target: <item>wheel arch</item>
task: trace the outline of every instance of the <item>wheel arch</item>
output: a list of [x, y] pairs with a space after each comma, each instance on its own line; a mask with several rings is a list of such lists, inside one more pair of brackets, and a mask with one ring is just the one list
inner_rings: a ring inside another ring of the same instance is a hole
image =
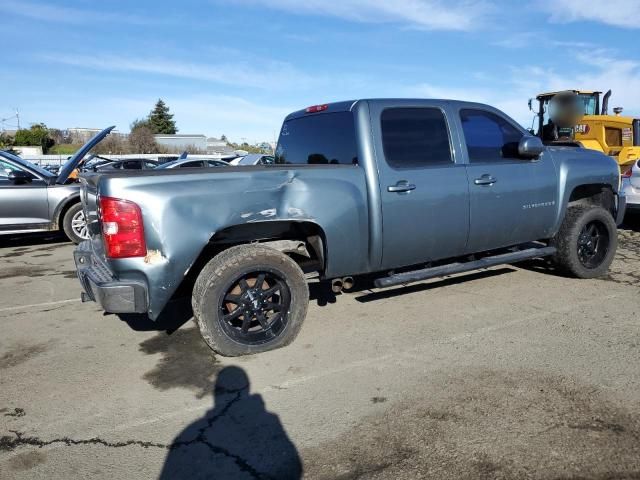
[[[321, 278], [326, 268], [327, 250], [327, 243], [325, 231], [317, 223], [310, 221], [277, 220], [242, 224], [228, 226], [216, 232], [203, 247], [190, 268], [179, 289], [186, 294], [185, 289], [191, 289], [197, 276], [211, 259], [222, 252], [232, 247], [245, 244], [265, 244], [288, 255], [302, 268], [305, 273], [317, 272]], [[305, 248], [300, 249], [292, 248], [293, 243], [303, 243]]]
[[580, 205], [591, 206], [600, 206], [606, 209], [615, 219], [616, 213], [616, 196], [610, 184], [603, 183], [581, 184], [573, 188], [568, 200], [567, 208]]
[[52, 228], [55, 230], [59, 230], [62, 228], [63, 222], [64, 217], [68, 210], [75, 204], [80, 203], [81, 199], [79, 192], [78, 194], [67, 197], [57, 206], [53, 216], [53, 222]]

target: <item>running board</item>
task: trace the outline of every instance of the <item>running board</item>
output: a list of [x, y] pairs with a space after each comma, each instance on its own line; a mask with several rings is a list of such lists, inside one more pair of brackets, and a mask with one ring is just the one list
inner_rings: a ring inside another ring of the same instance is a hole
[[549, 246], [545, 247], [531, 248], [482, 258], [478, 260], [466, 262], [458, 262], [435, 267], [428, 268], [401, 273], [393, 274], [386, 277], [379, 278], [374, 281], [375, 287], [382, 288], [400, 285], [464, 272], [486, 268], [503, 264], [513, 263], [529, 259], [543, 257], [551, 255], [556, 252], [556, 248]]

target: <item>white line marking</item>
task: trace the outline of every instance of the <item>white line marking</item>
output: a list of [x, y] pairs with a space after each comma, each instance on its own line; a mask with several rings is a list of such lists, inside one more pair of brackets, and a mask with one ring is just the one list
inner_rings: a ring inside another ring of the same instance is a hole
[[80, 301], [79, 297], [78, 299], [70, 299], [51, 302], [40, 303], [36, 304], [23, 305], [10, 307], [0, 308], [0, 312], [3, 312], [23, 309], [44, 307], [78, 302]]

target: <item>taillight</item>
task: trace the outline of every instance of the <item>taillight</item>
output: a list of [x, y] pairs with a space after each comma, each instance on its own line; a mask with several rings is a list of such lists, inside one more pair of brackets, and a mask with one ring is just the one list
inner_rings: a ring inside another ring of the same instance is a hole
[[327, 110], [329, 105], [328, 104], [324, 104], [322, 105], [317, 105], [311, 106], [306, 108], [305, 112], [308, 113], [316, 113], [321, 112]]
[[100, 216], [107, 257], [112, 258], [146, 257], [146, 248], [141, 210], [135, 203], [125, 200], [108, 197], [100, 197]]
[[622, 177], [624, 178], [628, 178], [632, 177], [633, 167], [634, 166], [630, 166], [626, 171], [622, 173]]

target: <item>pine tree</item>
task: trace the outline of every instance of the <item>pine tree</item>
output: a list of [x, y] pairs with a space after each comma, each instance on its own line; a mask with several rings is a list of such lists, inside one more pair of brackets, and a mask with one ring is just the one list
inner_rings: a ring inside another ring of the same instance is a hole
[[178, 131], [176, 127], [175, 122], [173, 119], [173, 114], [169, 113], [169, 108], [162, 99], [159, 99], [154, 108], [150, 113], [148, 118], [149, 124], [154, 134], [174, 134]]

